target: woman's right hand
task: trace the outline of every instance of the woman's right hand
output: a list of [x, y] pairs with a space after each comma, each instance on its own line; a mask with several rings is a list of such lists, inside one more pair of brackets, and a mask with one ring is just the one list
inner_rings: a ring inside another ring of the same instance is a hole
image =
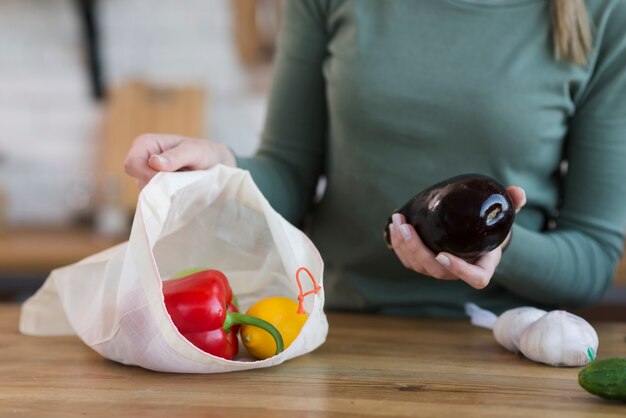
[[143, 188], [158, 171], [199, 170], [207, 169], [219, 164], [236, 167], [236, 159], [231, 150], [223, 144], [204, 139], [191, 138], [175, 135], [153, 134], [143, 134], [136, 138], [127, 154], [124, 164], [125, 172], [136, 179], [139, 187]]

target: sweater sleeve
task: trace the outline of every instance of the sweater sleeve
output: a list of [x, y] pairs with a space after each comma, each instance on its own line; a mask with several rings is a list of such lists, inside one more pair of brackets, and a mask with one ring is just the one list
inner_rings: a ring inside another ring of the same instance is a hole
[[307, 0], [291, 0], [285, 2], [267, 114], [260, 147], [252, 158], [237, 158], [238, 166], [249, 171], [258, 186], [273, 207], [291, 222], [297, 224], [301, 221], [311, 202], [322, 168], [326, 134], [326, 115], [325, 84], [323, 74], [323, 62], [327, 53], [326, 6], [320, 2]]
[[518, 295], [543, 303], [575, 306], [593, 303], [603, 296], [611, 286], [616, 266], [620, 259], [623, 248], [623, 236], [626, 225], [626, 34], [623, 30], [626, 19], [626, 4], [620, 3], [605, 21], [597, 23], [597, 32], [592, 74], [581, 94], [576, 98], [576, 112], [570, 122], [566, 145], [566, 157], [569, 163], [563, 186], [563, 199], [555, 231], [535, 232], [514, 226], [512, 244], [504, 254], [494, 280]]

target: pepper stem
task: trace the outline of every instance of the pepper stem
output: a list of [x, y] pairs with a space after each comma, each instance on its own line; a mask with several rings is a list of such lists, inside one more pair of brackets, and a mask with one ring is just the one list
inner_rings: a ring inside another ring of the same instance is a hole
[[228, 311], [223, 326], [224, 330], [228, 333], [233, 325], [249, 325], [261, 328], [270, 334], [273, 338], [276, 345], [276, 350], [275, 354], [278, 354], [284, 350], [284, 343], [280, 332], [270, 323], [262, 319], [252, 316], [236, 312]]

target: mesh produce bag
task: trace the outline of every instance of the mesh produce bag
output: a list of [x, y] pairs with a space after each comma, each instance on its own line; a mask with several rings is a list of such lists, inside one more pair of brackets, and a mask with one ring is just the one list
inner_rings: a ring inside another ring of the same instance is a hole
[[[273, 210], [256, 186], [248, 172], [223, 166], [217, 166], [209, 170], [157, 174], [140, 194], [129, 240], [71, 265], [54, 270], [39, 290], [22, 305], [19, 330], [24, 334], [45, 336], [60, 335], [77, 335], [83, 342], [106, 358], [125, 364], [166, 372], [203, 373], [223, 372], [272, 366], [314, 350], [324, 342], [328, 331], [328, 324], [324, 313], [323, 262], [317, 250], [308, 237]], [[258, 300], [272, 296], [285, 296], [299, 300], [309, 317], [293, 343], [278, 355], [262, 360], [249, 359], [243, 346], [235, 360], [227, 360], [207, 353], [197, 348], [178, 332], [165, 307], [161, 282], [182, 271], [199, 266], [222, 271], [227, 277], [243, 312]]]

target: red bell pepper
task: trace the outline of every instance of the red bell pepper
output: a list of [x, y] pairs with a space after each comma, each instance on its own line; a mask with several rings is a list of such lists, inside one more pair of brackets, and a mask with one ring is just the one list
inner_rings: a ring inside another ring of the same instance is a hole
[[226, 276], [218, 270], [203, 270], [184, 277], [163, 282], [163, 290], [165, 306], [174, 324], [182, 335], [199, 349], [216, 356], [231, 360], [238, 354], [238, 343], [237, 334], [240, 324], [246, 324], [259, 327], [270, 333], [275, 340], [277, 348], [276, 355], [283, 350], [283, 340], [278, 330], [267, 321], [247, 315], [239, 313], [233, 302], [233, 293]]

